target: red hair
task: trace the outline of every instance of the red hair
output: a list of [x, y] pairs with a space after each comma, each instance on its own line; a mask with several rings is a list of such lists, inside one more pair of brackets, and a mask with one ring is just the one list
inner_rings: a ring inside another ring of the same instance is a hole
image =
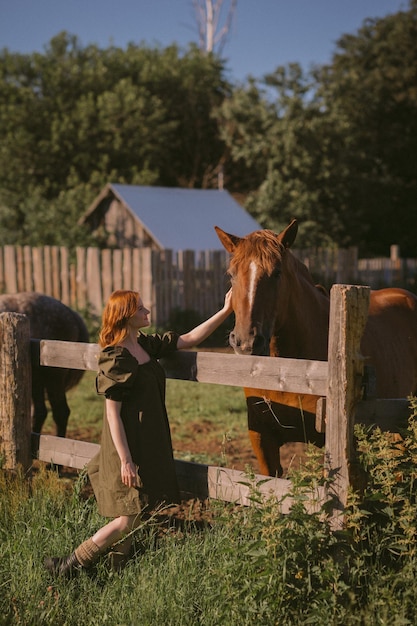
[[112, 293], [107, 302], [103, 311], [102, 318], [102, 325], [99, 337], [99, 344], [102, 348], [122, 342], [126, 337], [128, 333], [127, 325], [129, 320], [136, 312], [138, 308], [140, 297], [138, 292], [127, 290], [117, 290]]

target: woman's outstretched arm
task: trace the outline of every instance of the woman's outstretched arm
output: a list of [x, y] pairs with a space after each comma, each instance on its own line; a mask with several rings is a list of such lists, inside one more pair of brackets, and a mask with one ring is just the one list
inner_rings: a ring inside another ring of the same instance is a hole
[[203, 341], [215, 331], [227, 318], [233, 312], [232, 301], [232, 290], [230, 289], [226, 294], [223, 308], [221, 309], [208, 319], [187, 333], [180, 335], [178, 339], [177, 346], [178, 349], [188, 349], [194, 346], [196, 346]]

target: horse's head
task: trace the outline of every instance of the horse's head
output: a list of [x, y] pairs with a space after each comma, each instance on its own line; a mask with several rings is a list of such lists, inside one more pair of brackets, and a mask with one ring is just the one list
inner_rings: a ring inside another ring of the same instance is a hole
[[270, 340], [271, 342], [279, 313], [277, 306], [285, 306], [284, 298], [278, 299], [280, 285], [285, 278], [284, 273], [287, 254], [287, 250], [295, 240], [298, 226], [296, 220], [292, 220], [288, 227], [278, 235], [269, 230], [258, 230], [242, 238], [227, 233], [215, 226], [218, 237], [227, 251], [232, 254], [229, 270], [233, 288], [232, 297], [235, 316], [235, 326], [229, 337], [230, 344], [237, 354], [270, 355]]

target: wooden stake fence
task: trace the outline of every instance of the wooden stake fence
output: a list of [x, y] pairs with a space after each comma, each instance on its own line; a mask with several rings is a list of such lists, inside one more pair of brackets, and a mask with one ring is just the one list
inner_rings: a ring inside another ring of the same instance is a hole
[[[162, 362], [168, 377], [202, 383], [220, 384], [319, 395], [325, 400], [319, 403], [318, 415], [324, 408], [326, 440], [325, 447], [326, 469], [337, 474], [331, 493], [326, 493], [322, 487], [310, 495], [309, 510], [315, 510], [326, 500], [332, 496], [334, 504], [333, 526], [338, 529], [342, 526], [349, 485], [354, 483], [354, 452], [353, 429], [356, 414], [364, 422], [379, 424], [381, 414], [383, 425], [387, 426], [387, 406], [390, 412], [390, 430], [397, 414], [401, 426], [406, 421], [408, 402], [404, 400], [362, 400], [364, 367], [359, 348], [367, 316], [369, 301], [369, 288], [346, 285], [334, 285], [331, 291], [329, 338], [329, 358], [327, 362], [318, 361], [197, 352], [179, 352]], [[28, 369], [30, 343], [26, 318], [17, 314], [5, 313], [0, 315], [0, 372], [2, 379], [0, 402], [0, 453], [3, 469], [14, 470], [19, 463], [26, 469], [31, 466], [30, 439], [30, 389]], [[245, 473], [229, 469], [176, 461], [176, 466], [181, 490], [186, 494], [202, 498], [209, 497], [245, 504], [249, 502], [250, 490]], [[35, 455], [39, 460], [81, 469], [98, 450], [97, 444], [41, 435], [33, 436]], [[65, 367], [97, 371], [98, 345], [42, 340], [40, 344], [40, 364], [46, 366]], [[290, 480], [257, 476], [256, 481], [262, 493], [281, 498], [291, 490]], [[282, 511], [287, 513], [293, 502], [287, 496], [282, 503]]]
[[[93, 314], [100, 316], [104, 305], [112, 291], [119, 288], [139, 290], [144, 301], [151, 310], [151, 321], [156, 327], [165, 325], [175, 309], [191, 309], [205, 317], [221, 305], [228, 283], [226, 273], [230, 256], [223, 250], [208, 250], [197, 252], [192, 250], [178, 251], [165, 250], [158, 252], [149, 248], [100, 249], [95, 247], [75, 249], [72, 253], [66, 247], [50, 246], [36, 247], [9, 246], [0, 247], [0, 293], [10, 294], [22, 291], [38, 291], [56, 298], [68, 306], [79, 311], [87, 309]], [[336, 283], [361, 283], [377, 288], [384, 286], [401, 286], [416, 292], [417, 284], [417, 259], [401, 259], [396, 246], [389, 259], [358, 259], [358, 249], [294, 249], [293, 253], [308, 267], [315, 280], [326, 286]]]

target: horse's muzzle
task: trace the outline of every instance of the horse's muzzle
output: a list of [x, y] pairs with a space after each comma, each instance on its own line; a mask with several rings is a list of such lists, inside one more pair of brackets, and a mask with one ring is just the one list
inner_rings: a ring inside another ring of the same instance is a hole
[[256, 328], [252, 328], [248, 335], [242, 336], [234, 329], [229, 336], [229, 343], [236, 354], [246, 355], [269, 356], [269, 339], [263, 335], [258, 333]]

